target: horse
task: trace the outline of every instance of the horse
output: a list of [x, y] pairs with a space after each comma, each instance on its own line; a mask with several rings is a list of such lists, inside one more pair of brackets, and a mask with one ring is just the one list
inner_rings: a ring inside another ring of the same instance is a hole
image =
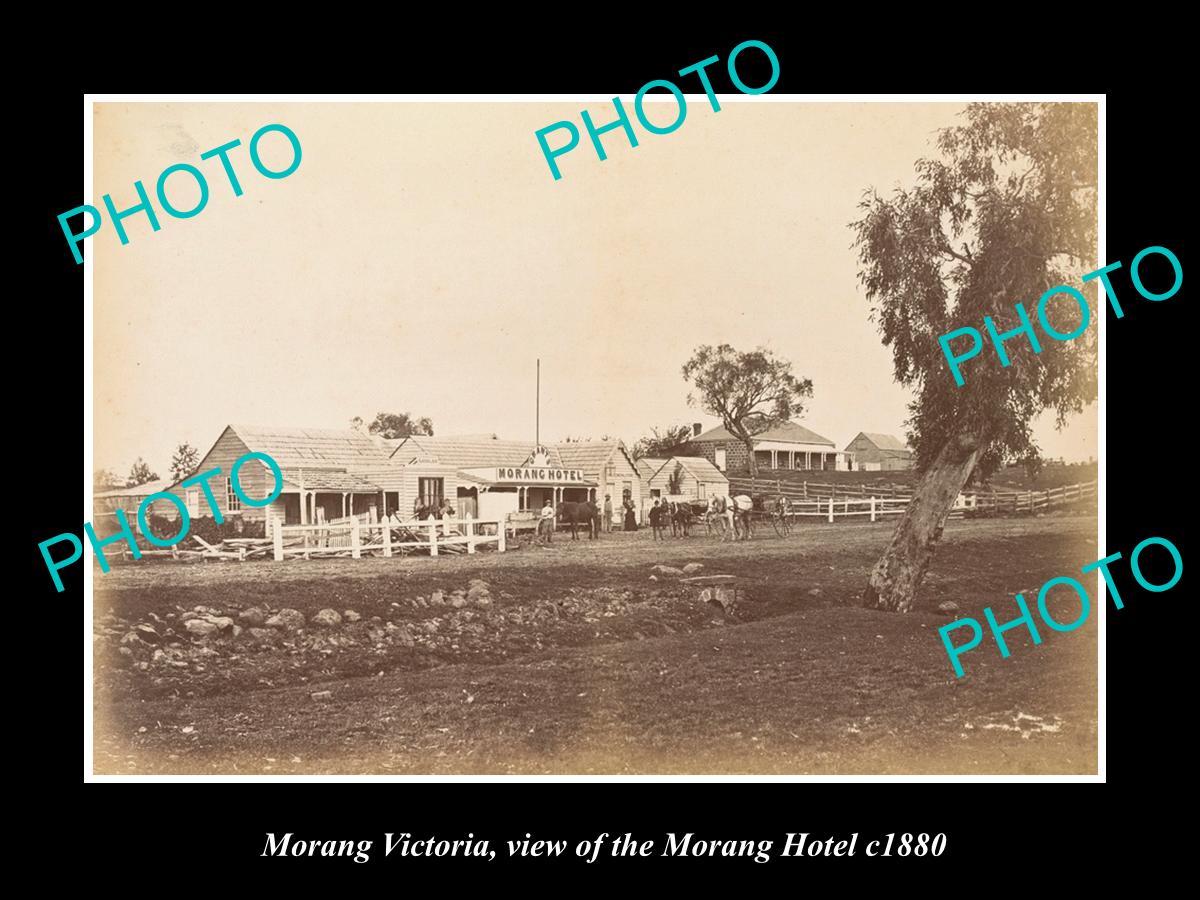
[[680, 502], [671, 502], [671, 522], [673, 535], [685, 537], [689, 536], [693, 517], [692, 511], [689, 504]]
[[[752, 515], [754, 506], [752, 498], [747, 495], [739, 495], [735, 500], [733, 508], [735, 523], [735, 529], [740, 525], [741, 537], [744, 541], [753, 538]], [[740, 499], [746, 501], [744, 504], [736, 502]]]
[[599, 530], [598, 524], [601, 514], [596, 505], [590, 501], [579, 502], [569, 501], [558, 502], [557, 513], [559, 519], [570, 524], [573, 540], [578, 540], [577, 530], [579, 525], [587, 525], [591, 539], [595, 539]]
[[751, 516], [751, 509], [742, 509], [733, 496], [714, 496], [710, 501], [708, 514], [706, 518], [710, 523], [714, 520], [718, 523], [718, 528], [722, 542], [726, 537], [729, 533], [729, 539], [734, 541], [744, 539], [748, 540], [752, 537]]

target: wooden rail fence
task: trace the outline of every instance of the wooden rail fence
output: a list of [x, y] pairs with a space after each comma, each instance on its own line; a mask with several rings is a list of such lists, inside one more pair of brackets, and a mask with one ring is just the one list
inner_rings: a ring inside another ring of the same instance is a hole
[[[781, 482], [777, 485], [766, 479], [755, 480], [735, 476], [730, 479], [730, 494], [762, 495], [771, 498], [782, 495], [791, 500], [796, 516], [822, 516], [831, 521], [840, 515], [868, 515], [874, 522], [878, 516], [900, 513], [912, 496], [912, 486], [886, 485], [864, 485]], [[1097, 482], [1062, 486], [1041, 491], [974, 491], [960, 493], [950, 515], [958, 517], [969, 511], [1000, 513], [1032, 513], [1052, 507], [1097, 499]]]
[[348, 517], [347, 521], [331, 522], [312, 525], [284, 525], [275, 520], [269, 526], [275, 561], [280, 561], [291, 555], [304, 557], [348, 555], [356, 560], [366, 553], [390, 558], [396, 550], [426, 549], [434, 558], [444, 551], [475, 553], [478, 546], [494, 543], [499, 552], [506, 551], [506, 530], [503, 520], [478, 520], [468, 516], [461, 518], [447, 517], [402, 523], [361, 521], [361, 517]]

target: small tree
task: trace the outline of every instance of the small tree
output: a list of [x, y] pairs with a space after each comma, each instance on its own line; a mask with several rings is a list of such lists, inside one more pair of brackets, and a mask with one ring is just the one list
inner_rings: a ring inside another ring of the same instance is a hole
[[200, 461], [200, 455], [196, 448], [185, 442], [179, 445], [170, 463], [170, 472], [173, 480], [180, 481], [195, 473]]
[[94, 476], [93, 487], [95, 492], [104, 492], [124, 487], [124, 482], [116, 473], [109, 469], [99, 469], [94, 472]]
[[683, 465], [677, 462], [672, 473], [668, 478], [668, 490], [670, 495], [679, 495], [682, 493]]
[[157, 480], [161, 477], [149, 468], [147, 464], [140, 456], [131, 468], [126, 487], [133, 487], [153, 481]]
[[[1016, 338], [1007, 342], [1011, 365], [980, 356], [962, 387], [953, 380], [937, 338], [961, 326], [981, 328], [985, 314], [993, 317], [998, 333], [1019, 326], [1015, 302], [1029, 308], [1054, 285], [1079, 285], [1079, 276], [1095, 265], [1097, 145], [1095, 104], [1060, 104], [971, 104], [966, 111], [966, 124], [943, 130], [936, 141], [943, 159], [917, 161], [917, 185], [884, 198], [869, 190], [861, 204], [863, 218], [854, 222], [862, 282], [885, 343], [893, 349], [895, 380], [914, 389], [917, 398], [910, 404], [909, 437], [921, 478], [884, 554], [873, 569], [863, 596], [864, 605], [901, 612], [910, 610], [950, 510], [962, 487], [975, 475], [985, 478], [1006, 461], [1034, 462], [1039, 456], [1029, 422], [1047, 407], [1057, 410], [1058, 424], [1096, 398], [1096, 326], [1072, 341], [1043, 340], [1040, 355]], [[1068, 333], [1076, 326], [1059, 313], [1075, 305], [1059, 299], [1047, 310], [1057, 332]]]
[[666, 426], [661, 429], [657, 427], [651, 427], [651, 434], [638, 440], [633, 446], [631, 453], [635, 461], [644, 458], [666, 457], [677, 454], [688, 441], [691, 435], [691, 431], [688, 425]]
[[420, 435], [433, 436], [433, 421], [428, 417], [415, 418], [408, 413], [393, 414], [380, 412], [368, 426], [368, 433], [390, 439], [402, 438], [412, 435]]
[[812, 397], [812, 381], [793, 376], [791, 363], [775, 356], [772, 351], [761, 347], [753, 351], [739, 352], [726, 343], [716, 347], [701, 345], [682, 368], [683, 376], [698, 390], [698, 397], [689, 393], [688, 404], [699, 405], [709, 413], [720, 418], [724, 427], [747, 447], [751, 475], [757, 476], [757, 464], [754, 452], [754, 435], [804, 412], [804, 399]]

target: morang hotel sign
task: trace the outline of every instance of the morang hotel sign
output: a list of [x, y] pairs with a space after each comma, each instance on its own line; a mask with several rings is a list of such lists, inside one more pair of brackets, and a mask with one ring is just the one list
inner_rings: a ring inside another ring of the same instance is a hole
[[470, 474], [498, 483], [523, 484], [538, 483], [559, 485], [564, 484], [576, 484], [582, 486], [587, 483], [584, 478], [582, 470], [551, 467], [527, 466], [472, 469], [464, 470]]

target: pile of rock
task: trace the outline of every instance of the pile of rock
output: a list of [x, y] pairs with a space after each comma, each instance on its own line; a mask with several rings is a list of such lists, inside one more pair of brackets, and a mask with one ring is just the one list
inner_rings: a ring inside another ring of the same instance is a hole
[[688, 563], [681, 568], [677, 567], [660, 564], [656, 565], [651, 568], [651, 572], [666, 576], [675, 576], [690, 575], [703, 571], [704, 565], [700, 563]]

